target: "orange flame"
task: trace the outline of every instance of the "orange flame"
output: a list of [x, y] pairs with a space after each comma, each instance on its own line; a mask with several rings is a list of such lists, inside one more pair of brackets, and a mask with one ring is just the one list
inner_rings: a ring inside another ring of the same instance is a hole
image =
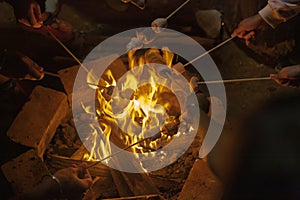
[[[171, 140], [171, 136], [160, 131], [166, 129], [165, 125], [174, 123], [180, 112], [175, 115], [170, 116], [169, 110], [175, 106], [180, 107], [177, 100], [171, 103], [168, 99], [176, 99], [175, 95], [167, 88], [160, 84], [156, 84], [162, 79], [153, 68], [158, 64], [162, 64], [171, 67], [174, 54], [165, 48], [160, 51], [153, 48], [140, 55], [140, 53], [135, 50], [128, 52], [128, 62], [130, 71], [124, 74], [122, 78], [124, 80], [119, 87], [111, 71], [108, 68], [97, 82], [94, 78], [93, 71], [88, 72], [87, 82], [95, 84], [100, 86], [91, 88], [96, 89], [96, 108], [97, 121], [100, 125], [100, 129], [91, 124], [91, 133], [85, 144], [90, 146], [90, 154], [85, 156], [86, 160], [96, 159], [101, 159], [111, 154], [110, 140], [113, 135], [117, 135], [119, 140], [123, 143], [124, 147], [139, 141], [144, 138], [149, 137], [149, 133], [155, 131], [159, 134], [159, 139], [145, 141], [141, 144], [132, 147], [131, 152], [145, 153], [150, 156], [159, 148], [164, 144]], [[88, 107], [82, 106], [87, 113], [91, 113]], [[143, 80], [144, 73], [149, 75], [147, 80]], [[167, 94], [167, 98], [161, 96]], [[114, 90], [117, 86], [119, 90]], [[111, 141], [115, 144], [119, 142]], [[118, 124], [120, 128], [116, 128]]]

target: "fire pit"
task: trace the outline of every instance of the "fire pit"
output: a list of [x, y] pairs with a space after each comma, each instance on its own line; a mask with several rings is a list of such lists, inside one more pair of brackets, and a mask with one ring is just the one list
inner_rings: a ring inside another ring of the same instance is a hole
[[[146, 172], [146, 168], [154, 164], [150, 158], [158, 151], [165, 147], [175, 138], [189, 134], [189, 127], [193, 126], [183, 112], [177, 96], [171, 90], [177, 90], [179, 94], [183, 93], [180, 80], [175, 83], [166, 78], [163, 65], [170, 68], [175, 55], [167, 50], [148, 49], [140, 51], [133, 51], [121, 57], [113, 62], [102, 75], [99, 81], [93, 80], [93, 72], [89, 73], [87, 80], [89, 87], [95, 90], [95, 102], [96, 114], [89, 110], [89, 105], [84, 102], [79, 102], [84, 113], [71, 113], [66, 104], [66, 98], [71, 104], [73, 84], [79, 67], [77, 66], [59, 71], [68, 98], [64, 96], [64, 108], [62, 116], [52, 127], [59, 127], [50, 134], [45, 130], [43, 142], [38, 141], [32, 145], [11, 137], [15, 141], [24, 145], [37, 149], [38, 161], [46, 170], [53, 172], [59, 169], [67, 167], [74, 163], [79, 163], [85, 161], [91, 166], [90, 171], [95, 178], [93, 185], [97, 198], [110, 198], [120, 196], [134, 196], [158, 194], [167, 199], [178, 199], [180, 193], [196, 158], [206, 129], [205, 125], [199, 128], [197, 136], [186, 152], [175, 152], [174, 158], [170, 155], [161, 157], [167, 160], [177, 160], [172, 164], [159, 170], [146, 173], [136, 174], [120, 172], [96, 161], [107, 157], [113, 154], [110, 144], [115, 145], [127, 152], [141, 155], [139, 166]], [[38, 176], [31, 186], [20, 190], [19, 186], [25, 178], [15, 177], [10, 173], [4, 173], [13, 183], [16, 192], [23, 192], [33, 187], [40, 181]], [[21, 165], [17, 166], [16, 161], [12, 161], [1, 168], [5, 171], [20, 170]], [[176, 144], [178, 149], [186, 142], [184, 138]], [[12, 126], [10, 133], [20, 132], [21, 126], [17, 130]], [[49, 97], [49, 91], [42, 93], [35, 91], [35, 97], [47, 93]], [[146, 84], [139, 84], [144, 77], [148, 77]], [[98, 123], [102, 130], [101, 135], [94, 123]], [[185, 78], [189, 79], [193, 75], [186, 71]], [[113, 160], [113, 156], [105, 160], [106, 164]], [[185, 132], [179, 131], [179, 127], [185, 127]], [[86, 133], [78, 137], [77, 132]], [[208, 122], [209, 118], [205, 117], [201, 119]], [[26, 107], [30, 107], [32, 102], [28, 102]], [[79, 121], [83, 126], [75, 126]], [[8, 169], [15, 165], [17, 169]], [[163, 70], [152, 70], [160, 67]], [[106, 143], [103, 135], [110, 143]], [[137, 144], [129, 148], [125, 148], [133, 144]], [[84, 90], [81, 95], [86, 95]], [[183, 118], [185, 123], [180, 122]], [[30, 164], [30, 168], [35, 166]], [[137, 74], [140, 76], [132, 76]]]

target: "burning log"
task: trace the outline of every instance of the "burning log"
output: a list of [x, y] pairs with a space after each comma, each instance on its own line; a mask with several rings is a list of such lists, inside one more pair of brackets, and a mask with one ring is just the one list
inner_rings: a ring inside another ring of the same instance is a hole
[[162, 196], [159, 194], [152, 194], [150, 195], [140, 195], [136, 196], [124, 197], [116, 198], [112, 198], [102, 199], [105, 200], [128, 200], [143, 199], [153, 199], [155, 197], [160, 199], [162, 198], [158, 198]]
[[131, 173], [127, 173], [121, 172], [122, 175], [127, 184], [134, 195], [143, 195], [147, 194], [149, 195], [154, 194], [158, 194], [159, 192], [159, 191], [156, 187], [152, 181], [149, 176], [144, 173], [139, 174]]
[[[55, 155], [47, 155], [47, 159], [46, 159], [48, 167], [55, 171], [65, 168], [70, 167], [74, 164], [82, 164], [80, 163], [85, 162], [89, 165], [95, 162], [91, 161], [76, 160], [68, 157], [67, 157]], [[96, 163], [98, 164], [93, 166], [94, 167], [89, 168], [89, 170], [92, 176], [106, 177], [110, 176], [109, 169], [106, 165], [100, 163]]]
[[110, 172], [112, 176], [114, 184], [116, 185], [119, 195], [122, 197], [132, 196], [133, 194], [128, 185], [122, 176], [122, 172], [118, 171], [114, 169], [110, 169]]
[[[157, 194], [159, 191], [155, 186], [150, 178], [147, 174], [141, 173], [143, 174], [128, 173], [124, 172], [120, 172], [114, 169], [109, 168], [109, 171], [117, 189], [120, 196], [124, 197], [129, 196], [136, 195], [153, 194]], [[51, 158], [51, 165], [61, 165], [61, 161], [65, 164], [66, 162], [73, 161], [72, 159], [67, 159], [63, 157], [60, 157], [56, 156]], [[82, 146], [78, 151], [74, 153], [72, 157], [78, 159], [82, 158], [88, 152], [84, 146]], [[98, 161], [87, 161], [90, 171], [92, 175], [95, 175], [95, 173], [92, 169], [96, 166], [104, 166]], [[53, 163], [53, 158], [56, 159], [63, 159], [58, 162], [55, 161], [55, 159]], [[113, 161], [117, 162], [119, 161], [115, 160]], [[99, 176], [102, 178], [103, 176], [104, 175]], [[114, 157], [112, 155], [110, 158]], [[75, 161], [77, 162], [82, 162], [80, 161]]]
[[101, 199], [105, 198], [114, 197], [118, 196], [118, 192], [116, 187], [113, 181], [112, 176], [108, 177], [95, 177], [92, 184], [91, 188], [94, 194], [96, 199]]
[[[118, 191], [119, 195], [123, 197], [135, 195], [153, 194], [157, 194], [159, 191], [155, 186], [152, 181], [148, 175], [143, 173], [141, 174], [128, 173], [124, 172], [120, 172], [114, 169], [108, 168], [112, 178]], [[67, 159], [63, 157], [59, 156], [55, 156], [51, 158], [51, 166], [55, 165], [56, 168], [63, 164], [65, 165], [66, 163], [71, 164], [71, 163], [76, 160], [71, 159]], [[95, 171], [94, 170], [95, 166], [101, 167], [103, 172], [105, 168], [103, 164], [102, 164], [97, 161], [87, 161], [88, 165], [90, 166], [89, 169], [92, 175], [96, 175], [100, 177], [101, 177], [102, 180], [104, 174], [100, 175], [101, 174], [94, 174], [99, 172]], [[77, 156], [78, 159], [82, 156], [87, 153], [86, 149], [82, 146], [79, 151], [76, 152], [73, 156], [74, 159]], [[79, 163], [83, 161], [75, 161]]]
[[[116, 185], [119, 192], [120, 196], [131, 196], [136, 195], [134, 196], [143, 195], [159, 194], [159, 191], [154, 184], [149, 176], [145, 173], [136, 173], [118, 172], [114, 170], [111, 170], [112, 175], [114, 182]], [[136, 167], [136, 165], [132, 164], [131, 168]], [[124, 158], [127, 159], [131, 159], [129, 158]]]
[[87, 155], [89, 153], [85, 146], [86, 145], [82, 145], [76, 152], [75, 151], [71, 157], [72, 159], [77, 160], [85, 160], [85, 155]]

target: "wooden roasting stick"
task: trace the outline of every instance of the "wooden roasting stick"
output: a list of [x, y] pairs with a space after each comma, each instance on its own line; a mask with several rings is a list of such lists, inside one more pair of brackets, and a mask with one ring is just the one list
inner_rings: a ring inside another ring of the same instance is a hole
[[[90, 72], [89, 71], [83, 64], [72, 52], [72, 51], [67, 48], [62, 41], [58, 40], [60, 39], [56, 37], [48, 28], [47, 26], [47, 31], [52, 38], [59, 44], [60, 44], [60, 46], [74, 59], [86, 72]], [[49, 73], [48, 75], [50, 75]]]
[[[86, 72], [90, 72], [89, 71], [77, 57], [73, 54], [71, 50], [66, 47], [63, 42], [59, 40], [60, 39], [56, 37], [48, 28], [47, 26], [47, 31], [50, 36], [67, 52]], [[46, 71], [42, 71], [44, 72], [44, 74], [55, 77], [60, 78], [60, 76], [58, 74]]]
[[[219, 80], [207, 81], [203, 81], [197, 82], [198, 85], [213, 84], [218, 84], [235, 83], [242, 82], [259, 81], [268, 80], [272, 80], [271, 77], [259, 77], [255, 78], [247, 78], [235, 79]], [[99, 87], [99, 85], [91, 83], [87, 83], [90, 85], [96, 86]]]
[[[260, 77], [256, 78], [249, 78], [233, 79], [222, 80], [208, 81], [201, 81], [196, 83], [200, 85], [211, 84], [219, 84], [224, 83], [222, 84], [230, 83], [245, 82], [256, 81], [269, 80], [273, 80], [269, 77]], [[55, 77], [58, 77], [59, 79], [59, 75], [51, 72], [44, 71], [44, 74]], [[86, 83], [90, 85], [99, 87], [99, 85], [91, 83]]]
[[104, 200], [130, 200], [139, 199], [141, 198], [146, 199], [156, 197], [161, 197], [161, 195], [159, 194], [151, 194], [149, 195], [143, 195], [137, 196], [127, 197], [111, 198], [101, 199]]
[[204, 53], [195, 58], [187, 63], [182, 66], [185, 67], [194, 62], [198, 60], [212, 52], [226, 44], [235, 38], [236, 36], [232, 37], [231, 37], [222, 42], [216, 46], [212, 48]]
[[44, 74], [47, 75], [55, 77], [60, 78], [60, 76], [58, 74], [46, 71], [43, 71]]
[[237, 79], [221, 80], [209, 81], [205, 81], [197, 82], [199, 85], [212, 84], [229, 83], [245, 82], [252, 81], [258, 81], [267, 80], [271, 80], [271, 77], [260, 77], [256, 78], [247, 78]]
[[185, 71], [185, 67], [186, 67], [196, 61], [202, 58], [212, 52], [226, 44], [235, 38], [236, 36], [232, 37], [231, 37], [222, 42], [209, 50], [198, 56], [192, 60], [186, 63], [187, 64], [181, 64], [183, 63], [179, 62], [172, 66], [173, 69], [179, 73], [183, 73]]
[[179, 7], [166, 17], [166, 21], [167, 20], [173, 16], [175, 14], [189, 2], [191, 0], [186, 0], [186, 1], [179, 6]]

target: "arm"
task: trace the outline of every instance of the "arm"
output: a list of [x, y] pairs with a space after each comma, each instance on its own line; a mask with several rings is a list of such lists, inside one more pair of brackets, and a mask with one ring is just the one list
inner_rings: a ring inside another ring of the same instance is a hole
[[300, 65], [296, 65], [292, 66], [286, 67], [282, 69], [276, 74], [271, 74], [270, 77], [276, 81], [279, 84], [283, 86], [287, 86], [291, 87], [300, 88]]
[[66, 196], [69, 199], [80, 199], [85, 191], [91, 186], [92, 180], [90, 173], [88, 172], [86, 163], [79, 165], [74, 165], [71, 167], [59, 170], [54, 175], [55, 178], [51, 178], [51, 176], [45, 178], [42, 184], [39, 185], [31, 191], [21, 196], [16, 197], [15, 200], [29, 200], [52, 199], [56, 199], [62, 196]]
[[41, 11], [40, 6], [36, 0], [3, 0], [5, 1], [13, 6], [15, 15], [18, 22], [26, 25], [33, 28], [40, 28], [43, 24]]
[[268, 23], [271, 27], [276, 28], [280, 23], [285, 22], [300, 13], [300, 1], [298, 0], [268, 0], [268, 5], [263, 8], [263, 9], [259, 11], [259, 14], [263, 19], [266, 23]]
[[82, 196], [85, 191], [89, 188], [92, 183], [92, 179], [90, 174], [87, 168], [87, 164], [85, 163], [80, 164], [82, 165], [73, 165], [72, 167], [64, 169], [58, 171], [53, 175], [59, 180], [61, 188], [62, 193], [70, 199], [77, 199]]
[[255, 37], [255, 32], [259, 31], [263, 31], [268, 25], [259, 14], [252, 16], [241, 21], [238, 26], [233, 32], [231, 36], [234, 37], [236, 36], [245, 40], [247, 47], [250, 43], [250, 40]]
[[241, 21], [236, 29], [232, 32], [232, 37], [237, 36], [241, 38], [245, 39], [246, 45], [250, 45], [250, 40], [255, 36], [255, 32], [259, 31], [263, 31], [266, 27], [270, 26], [275, 28], [281, 23], [286, 21], [299, 14], [300, 10], [300, 0], [269, 0], [267, 6], [260, 10], [258, 14], [245, 19]]

